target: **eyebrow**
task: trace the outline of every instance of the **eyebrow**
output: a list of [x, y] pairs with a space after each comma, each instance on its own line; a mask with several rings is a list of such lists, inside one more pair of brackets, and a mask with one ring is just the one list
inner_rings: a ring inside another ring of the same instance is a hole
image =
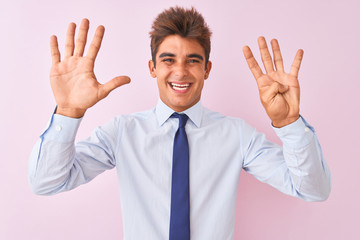
[[[172, 53], [164, 52], [165, 53], [161, 53], [159, 56], [159, 58], [170, 57], [175, 57], [176, 55]], [[202, 56], [198, 54], [192, 53], [194, 54], [191, 54], [187, 55], [187, 58], [196, 58], [203, 61], [204, 60]]]
[[175, 57], [175, 54], [171, 53], [164, 52], [166, 53], [161, 53], [159, 56], [159, 58], [170, 57]]
[[186, 56], [189, 58], [195, 58], [199, 59], [203, 61], [204, 60], [202, 56], [198, 54], [190, 54]]

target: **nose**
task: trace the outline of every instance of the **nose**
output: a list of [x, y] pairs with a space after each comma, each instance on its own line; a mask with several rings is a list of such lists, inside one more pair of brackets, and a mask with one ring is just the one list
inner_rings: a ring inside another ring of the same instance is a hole
[[186, 64], [187, 63], [179, 62], [174, 66], [173, 73], [176, 81], [177, 80], [181, 80], [186, 77], [188, 76], [188, 70]]

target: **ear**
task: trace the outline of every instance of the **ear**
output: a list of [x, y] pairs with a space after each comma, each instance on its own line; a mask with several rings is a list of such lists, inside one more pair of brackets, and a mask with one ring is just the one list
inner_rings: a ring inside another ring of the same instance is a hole
[[151, 60], [149, 60], [148, 65], [150, 73], [150, 75], [154, 78], [156, 78], [156, 70], [154, 64], [155, 63]]
[[212, 62], [210, 61], [208, 61], [205, 71], [204, 80], [206, 80], [209, 76], [212, 66]]

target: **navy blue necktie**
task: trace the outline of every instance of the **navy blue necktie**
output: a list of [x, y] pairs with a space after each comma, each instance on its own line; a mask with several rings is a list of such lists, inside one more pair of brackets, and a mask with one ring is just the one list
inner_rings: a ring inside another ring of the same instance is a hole
[[171, 196], [171, 204], [170, 225], [169, 240], [190, 240], [190, 214], [189, 191], [189, 149], [187, 137], [185, 130], [185, 126], [188, 119], [188, 115], [182, 114], [174, 113], [171, 117], [179, 118], [179, 127], [175, 135], [173, 153], [172, 181]]

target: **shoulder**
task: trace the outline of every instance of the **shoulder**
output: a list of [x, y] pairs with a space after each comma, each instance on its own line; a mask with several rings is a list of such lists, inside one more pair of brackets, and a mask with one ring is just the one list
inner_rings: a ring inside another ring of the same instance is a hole
[[244, 137], [244, 136], [248, 137], [252, 135], [256, 132], [256, 129], [249, 124], [243, 119], [238, 117], [228, 116], [224, 115], [221, 113], [204, 108], [203, 113], [203, 118], [202, 122], [204, 127], [207, 126], [216, 126], [216, 128], [220, 128], [224, 131], [228, 131], [233, 133], [237, 133]]
[[148, 110], [142, 111], [129, 114], [121, 114], [116, 116], [109, 121], [106, 125], [110, 125], [114, 128], [116, 128], [120, 130], [125, 129], [123, 128], [130, 130], [136, 128], [140, 126], [145, 126], [152, 125], [151, 123], [156, 121], [155, 109], [150, 109]]
[[114, 117], [109, 121], [112, 122], [117, 122], [115, 123], [123, 122], [142, 121], [144, 121], [150, 118], [154, 115], [155, 109], [150, 109], [148, 110], [142, 111], [129, 114], [120, 114]]
[[203, 120], [206, 122], [213, 122], [217, 124], [220, 123], [224, 123], [238, 126], [241, 125], [248, 125], [243, 119], [235, 117], [223, 115], [222, 113], [218, 112], [205, 108], [203, 108]]

